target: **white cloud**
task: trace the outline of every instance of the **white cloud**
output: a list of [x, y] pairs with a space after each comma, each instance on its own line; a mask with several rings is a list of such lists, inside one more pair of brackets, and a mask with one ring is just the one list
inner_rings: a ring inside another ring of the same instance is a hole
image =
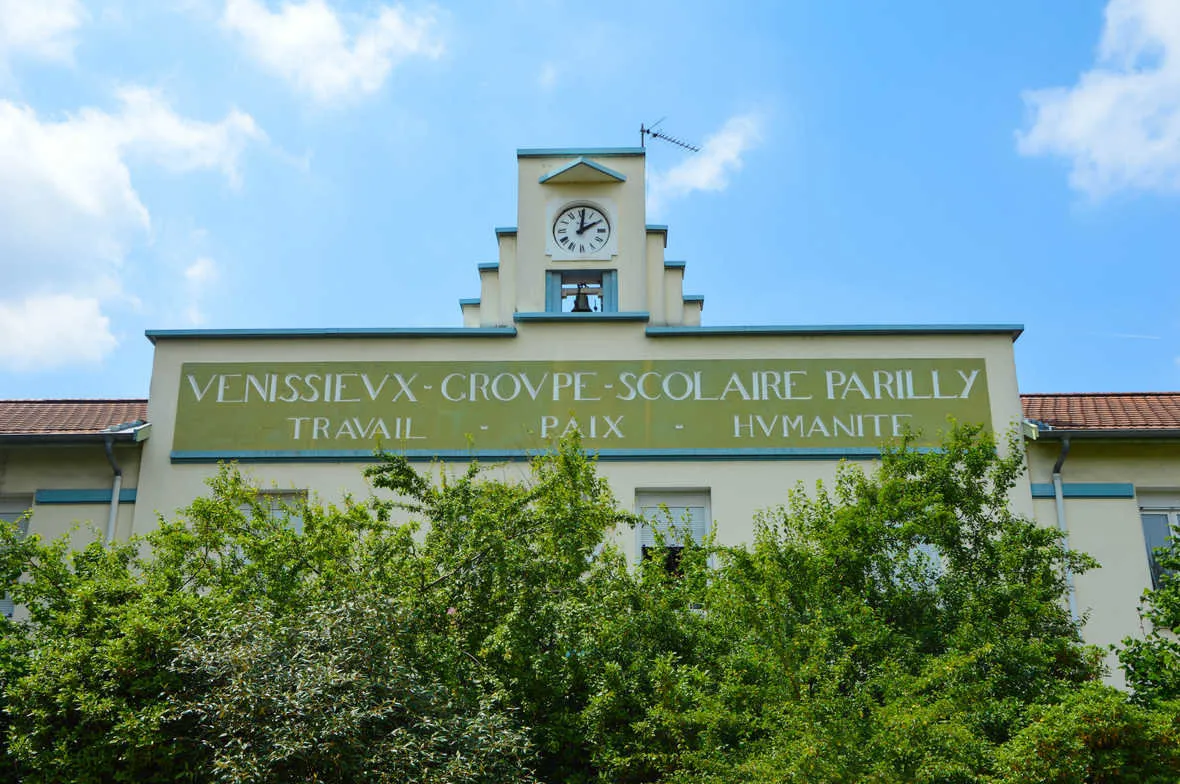
[[211, 258], [205, 257], [199, 258], [185, 270], [185, 277], [189, 284], [196, 287], [203, 287], [209, 285], [217, 279], [219, 272], [216, 264]]
[[648, 199], [649, 211], [656, 212], [667, 200], [685, 196], [695, 191], [722, 191], [728, 186], [730, 176], [742, 168], [744, 155], [761, 141], [762, 122], [755, 113], [731, 117], [718, 132], [705, 139], [699, 152], [688, 155], [680, 164], [665, 172], [656, 172], [651, 175]]
[[75, 42], [73, 33], [81, 24], [86, 14], [79, 0], [0, 0], [0, 63], [17, 54], [45, 60], [69, 61], [72, 57]]
[[437, 59], [444, 49], [433, 33], [434, 19], [428, 14], [411, 14], [399, 6], [381, 6], [374, 17], [358, 21], [351, 35], [340, 16], [322, 0], [283, 3], [276, 13], [258, 0], [227, 0], [221, 24], [241, 38], [250, 54], [268, 70], [286, 79], [317, 101], [324, 103], [378, 91], [396, 65], [414, 55]]
[[239, 183], [238, 161], [245, 147], [251, 141], [265, 140], [265, 135], [250, 115], [232, 109], [221, 122], [211, 123], [184, 118], [176, 115], [157, 93], [141, 88], [127, 88], [118, 93], [123, 105], [123, 113], [113, 123], [113, 136], [123, 149], [144, 155], [155, 163], [178, 172], [206, 169], [219, 169], [234, 186]]
[[215, 261], [208, 257], [200, 257], [184, 270], [188, 299], [188, 304], [185, 310], [186, 315], [191, 324], [198, 325], [205, 322], [205, 316], [202, 307], [202, 301], [209, 288], [216, 282], [220, 275], [220, 271]]
[[[90, 309], [121, 295], [120, 269], [126, 251], [150, 229], [150, 214], [134, 188], [128, 162], [133, 159], [181, 172], [199, 169], [220, 170], [231, 183], [238, 181], [238, 162], [247, 142], [266, 138], [250, 117], [234, 110], [219, 122], [203, 122], [178, 116], [156, 92], [129, 87], [118, 94], [122, 106], [116, 114], [88, 108], [59, 120], [40, 119], [32, 108], [0, 99], [0, 281], [0, 305], [7, 314], [25, 314], [37, 330], [47, 327], [37, 310], [63, 296], [75, 301], [77, 317], [66, 322], [81, 329], [96, 326], [100, 311]], [[85, 355], [113, 348], [113, 341], [80, 341], [77, 346], [60, 330], [44, 330], [46, 343], [38, 343], [41, 365], [55, 365], [86, 347]], [[0, 364], [18, 362], [6, 354], [0, 354]], [[111, 335], [105, 329], [93, 335]]]
[[1106, 9], [1104, 28], [1095, 66], [1081, 74], [1075, 86], [1028, 91], [1023, 96], [1032, 114], [1031, 128], [1017, 135], [1019, 151], [1026, 155], [1057, 155], [1071, 161], [1070, 184], [1075, 188], [1097, 197], [1122, 189], [1180, 191], [1180, 3], [1175, 0], [1111, 0]]
[[66, 294], [30, 297], [14, 303], [0, 301], [0, 334], [5, 336], [0, 343], [0, 365], [16, 370], [44, 369], [82, 362], [91, 363], [98, 362], [116, 346], [116, 338], [111, 334], [109, 318], [102, 314], [99, 299]]

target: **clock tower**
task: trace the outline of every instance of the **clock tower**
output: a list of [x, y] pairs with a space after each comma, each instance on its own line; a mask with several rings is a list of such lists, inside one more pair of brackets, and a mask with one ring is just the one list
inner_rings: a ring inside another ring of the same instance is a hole
[[518, 210], [516, 226], [495, 229], [500, 251], [498, 262], [480, 264], [480, 298], [460, 300], [465, 326], [512, 326], [523, 321], [636, 321], [655, 325], [698, 326], [704, 298], [683, 295], [684, 263], [664, 260], [668, 228], [645, 223], [645, 148], [591, 148], [583, 149], [518, 149]]

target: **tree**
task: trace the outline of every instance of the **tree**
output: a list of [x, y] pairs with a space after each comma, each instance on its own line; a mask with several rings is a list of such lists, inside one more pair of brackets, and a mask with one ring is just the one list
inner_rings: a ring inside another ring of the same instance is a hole
[[480, 689], [454, 689], [425, 667], [404, 637], [413, 624], [398, 601], [369, 594], [346, 600], [329, 600], [298, 616], [286, 618], [244, 607], [231, 613], [224, 626], [181, 642], [173, 668], [184, 675], [187, 684], [175, 700], [178, 711], [211, 743], [210, 779], [224, 782], [407, 782], [411, 784], [515, 781], [532, 782], [533, 749], [525, 730], [489, 696], [478, 702]]
[[1176, 572], [1180, 567], [1180, 549], [1174, 534], [1169, 546], [1157, 550], [1156, 559], [1162, 571], [1158, 587], [1145, 593], [1139, 607], [1140, 619], [1147, 632], [1143, 638], [1125, 638], [1117, 654], [1128, 683], [1134, 690], [1136, 698], [1145, 705], [1160, 700], [1180, 700], [1180, 645], [1172, 630], [1180, 627], [1180, 575]]
[[1049, 781], [1061, 784], [1173, 784], [1180, 769], [1180, 714], [1174, 707], [1168, 710], [1151, 710], [1133, 704], [1125, 693], [1095, 683], [1067, 694], [1058, 704], [1037, 707], [1030, 711], [1030, 722], [999, 752], [999, 784], [1017, 784], [1030, 781]]
[[[935, 453], [892, 447], [872, 471], [843, 465], [833, 486], [791, 492], [788, 504], [763, 514], [748, 548], [688, 541], [672, 570], [661, 556], [630, 563], [613, 543], [614, 532], [639, 521], [619, 506], [575, 437], [533, 461], [527, 482], [506, 482], [484, 468], [420, 470], [393, 454], [367, 469], [375, 497], [301, 509], [301, 532], [272, 516], [237, 470], [226, 466], [184, 514], [136, 542], [82, 550], [2, 533], [0, 566], [31, 620], [6, 626], [0, 668], [7, 703], [9, 756], [25, 781], [406, 781], [454, 784], [514, 780], [548, 782], [926, 782], [1099, 781], [1116, 759], [1143, 782], [1178, 776], [1175, 706], [1136, 707], [1099, 684], [1099, 652], [1083, 645], [1064, 605], [1064, 570], [1083, 571], [1093, 561], [1064, 549], [1057, 533], [1012, 514], [1007, 503], [1023, 462], [1016, 442], [1002, 449], [979, 428], [959, 427]], [[1040, 768], [1023, 756], [1043, 752]]]
[[[302, 510], [305, 531], [298, 533], [273, 516], [236, 469], [225, 467], [211, 482], [211, 496], [195, 500], [182, 517], [133, 542], [71, 551], [64, 540], [46, 545], [8, 529], [3, 533], [10, 588], [29, 613], [29, 621], [6, 627], [8, 648], [16, 652], [6, 670], [5, 694], [10, 721], [8, 751], [24, 781], [286, 781], [291, 774], [308, 781], [353, 781], [360, 771], [382, 770], [386, 780], [434, 782], [486, 782], [530, 778], [531, 747], [514, 717], [453, 666], [461, 653], [442, 636], [430, 639], [436, 620], [420, 618], [421, 602], [396, 603], [413, 592], [428, 565], [417, 555], [413, 524], [393, 524], [360, 504]], [[387, 637], [390, 628], [404, 628], [402, 635]]]
[[[678, 623], [683, 637], [695, 640], [687, 654], [673, 645], [651, 653], [648, 694], [631, 693], [629, 726], [600, 740], [604, 747], [619, 747], [610, 771], [615, 780], [740, 781], [984, 781], [994, 773], [995, 753], [1027, 723], [1031, 705], [1051, 704], [1098, 677], [1098, 652], [1083, 645], [1064, 605], [1064, 568], [1083, 572], [1093, 561], [1064, 549], [1056, 532], [1012, 514], [1007, 500], [1023, 464], [1016, 442], [1000, 457], [993, 439], [979, 428], [952, 430], [937, 453], [921, 453], [902, 446], [886, 451], [876, 472], [845, 465], [833, 488], [794, 493], [790, 503], [761, 517], [750, 548], [721, 549], [711, 554], [720, 567], [709, 572], [706, 558], [687, 557]], [[657, 620], [633, 636], [673, 640]]]

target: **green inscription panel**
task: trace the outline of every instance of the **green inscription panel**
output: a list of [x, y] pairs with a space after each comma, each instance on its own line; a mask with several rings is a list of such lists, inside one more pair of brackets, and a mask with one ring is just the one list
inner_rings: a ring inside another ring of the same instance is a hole
[[173, 456], [307, 455], [370, 451], [378, 441], [386, 448], [437, 454], [514, 452], [544, 448], [563, 433], [576, 427], [590, 449], [692, 454], [707, 451], [872, 449], [908, 428], [922, 432], [922, 444], [934, 445], [948, 418], [991, 425], [985, 362], [981, 359], [874, 359], [656, 360], [647, 361], [190, 363], [182, 366]]

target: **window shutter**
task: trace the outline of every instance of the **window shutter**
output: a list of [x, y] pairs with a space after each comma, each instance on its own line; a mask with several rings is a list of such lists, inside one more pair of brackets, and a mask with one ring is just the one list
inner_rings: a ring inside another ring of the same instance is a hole
[[[290, 528], [296, 532], [302, 534], [303, 530], [302, 506], [307, 502], [307, 490], [259, 490], [257, 496], [258, 500], [264, 509], [268, 520], [282, 520]], [[250, 504], [245, 504], [240, 507], [240, 511], [248, 518], [252, 513], [252, 508]]]
[[700, 493], [652, 493], [639, 495], [637, 506], [640, 515], [649, 521], [639, 531], [639, 548], [656, 546], [655, 534], [657, 530], [663, 534], [665, 546], [684, 546], [686, 538], [699, 543], [708, 532], [711, 524], [708, 511], [707, 496]]

